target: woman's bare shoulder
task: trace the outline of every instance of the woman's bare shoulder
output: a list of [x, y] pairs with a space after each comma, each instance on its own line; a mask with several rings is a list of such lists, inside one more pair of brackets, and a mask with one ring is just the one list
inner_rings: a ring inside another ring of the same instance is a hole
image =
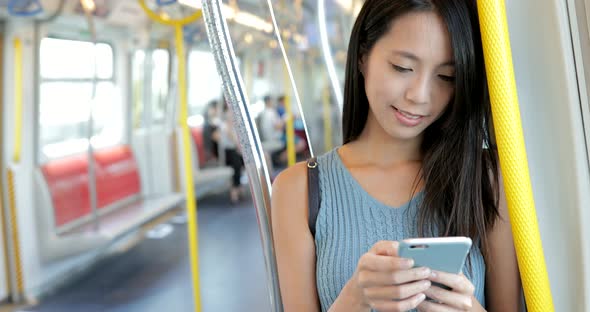
[[299, 162], [294, 165], [289, 167], [281, 172], [275, 179], [273, 183], [273, 190], [277, 188], [280, 189], [286, 187], [305, 187], [307, 180], [307, 162]]
[[[291, 216], [295, 216], [293, 214], [301, 215], [303, 213], [307, 216], [307, 162], [300, 162], [282, 171], [275, 179], [272, 186], [273, 211], [280, 209], [290, 211], [287, 213]], [[286, 207], [284, 209], [280, 207]]]

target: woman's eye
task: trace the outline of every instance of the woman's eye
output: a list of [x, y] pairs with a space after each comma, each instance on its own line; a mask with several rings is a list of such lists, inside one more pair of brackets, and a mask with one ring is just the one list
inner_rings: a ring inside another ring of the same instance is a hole
[[406, 68], [396, 65], [392, 64], [392, 67], [397, 71], [401, 73], [410, 72], [412, 71], [412, 69]]
[[453, 82], [455, 81], [455, 77], [454, 76], [440, 75], [439, 74], [439, 78], [444, 81], [449, 82]]

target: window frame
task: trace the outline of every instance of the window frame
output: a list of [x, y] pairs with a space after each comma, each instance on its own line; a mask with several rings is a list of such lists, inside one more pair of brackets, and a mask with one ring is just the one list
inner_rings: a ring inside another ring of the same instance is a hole
[[[112, 73], [110, 78], [46, 78], [41, 75], [40, 68], [38, 74], [39, 80], [39, 84], [46, 82], [92, 82], [96, 80], [97, 83], [102, 82], [112, 82], [116, 85], [118, 81], [117, 70], [117, 50], [115, 46], [111, 41], [105, 40], [101, 40], [96, 42], [96, 44], [104, 44], [110, 47], [113, 56], [112, 63]], [[41, 62], [41, 43], [43, 39], [51, 39], [73, 41], [84, 42], [93, 44], [93, 42], [89, 40], [85, 40], [80, 38], [76, 38], [64, 36], [52, 35], [47, 35], [39, 40], [38, 44], [39, 52], [39, 65]]]
[[[169, 127], [170, 114], [174, 114], [174, 102], [173, 98], [176, 94], [173, 89], [173, 83], [174, 79], [173, 75], [174, 57], [173, 51], [167, 47], [160, 47], [151, 43], [148, 47], [129, 50], [129, 58], [130, 77], [128, 85], [130, 89], [130, 96], [131, 114], [130, 121], [132, 132], [144, 129], [165, 128]], [[153, 53], [159, 50], [165, 51], [167, 55], [166, 86], [167, 90], [164, 100], [164, 116], [160, 119], [155, 119], [154, 112], [155, 104], [153, 100], [155, 93], [153, 86], [154, 76], [154, 66]], [[144, 52], [144, 60], [139, 68], [142, 73], [140, 96], [143, 101], [141, 104], [141, 112], [135, 120], [135, 95], [134, 84], [136, 78], [134, 74], [135, 68], [135, 54], [140, 51]]]
[[[36, 78], [35, 84], [37, 92], [39, 95], [36, 100], [35, 121], [35, 161], [36, 165], [41, 165], [50, 161], [73, 156], [84, 152], [67, 154], [56, 157], [48, 157], [43, 152], [43, 143], [41, 139], [42, 135], [41, 118], [41, 88], [44, 83], [79, 83], [81, 84], [96, 83], [97, 87], [101, 83], [111, 83], [116, 88], [118, 84], [117, 66], [119, 62], [117, 59], [117, 49], [113, 42], [106, 40], [100, 40], [95, 43], [85, 38], [71, 36], [64, 36], [52, 34], [48, 34], [36, 40], [36, 49], [37, 53], [36, 57], [37, 69], [35, 74]], [[70, 78], [47, 78], [42, 76], [41, 69], [42, 56], [41, 53], [41, 44], [44, 39], [51, 39], [73, 41], [95, 44], [105, 44], [111, 49], [112, 55], [111, 74], [109, 78]], [[127, 135], [123, 133], [123, 144], [127, 139]], [[125, 113], [123, 110], [123, 122], [126, 123]], [[121, 99], [121, 103], [125, 106], [125, 99]]]

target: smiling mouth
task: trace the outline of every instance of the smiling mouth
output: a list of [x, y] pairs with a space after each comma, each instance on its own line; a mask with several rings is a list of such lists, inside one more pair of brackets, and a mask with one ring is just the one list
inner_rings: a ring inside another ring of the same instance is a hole
[[391, 106], [392, 108], [401, 114], [405, 117], [411, 119], [416, 120], [423, 117], [427, 117], [426, 116], [422, 115], [411, 114], [411, 113], [401, 110], [394, 106]]

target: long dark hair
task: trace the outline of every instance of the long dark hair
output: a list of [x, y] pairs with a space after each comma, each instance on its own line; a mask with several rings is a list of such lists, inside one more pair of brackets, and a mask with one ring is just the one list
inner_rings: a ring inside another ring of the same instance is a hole
[[426, 129], [422, 146], [423, 162], [420, 174], [424, 182], [424, 196], [418, 214], [418, 227], [420, 235], [467, 236], [478, 242], [484, 255], [488, 248], [486, 237], [498, 217], [498, 170], [497, 151], [492, 133], [491, 111], [487, 86], [477, 11], [475, 0], [367, 0], [360, 12], [352, 31], [347, 58], [343, 118], [343, 138], [345, 144], [358, 138], [366, 124], [369, 108], [363, 77], [360, 73], [359, 62], [363, 56], [367, 55], [379, 39], [388, 32], [393, 20], [402, 15], [412, 12], [433, 11], [440, 15], [448, 27], [455, 63], [455, 94], [446, 110], [440, 118]]

